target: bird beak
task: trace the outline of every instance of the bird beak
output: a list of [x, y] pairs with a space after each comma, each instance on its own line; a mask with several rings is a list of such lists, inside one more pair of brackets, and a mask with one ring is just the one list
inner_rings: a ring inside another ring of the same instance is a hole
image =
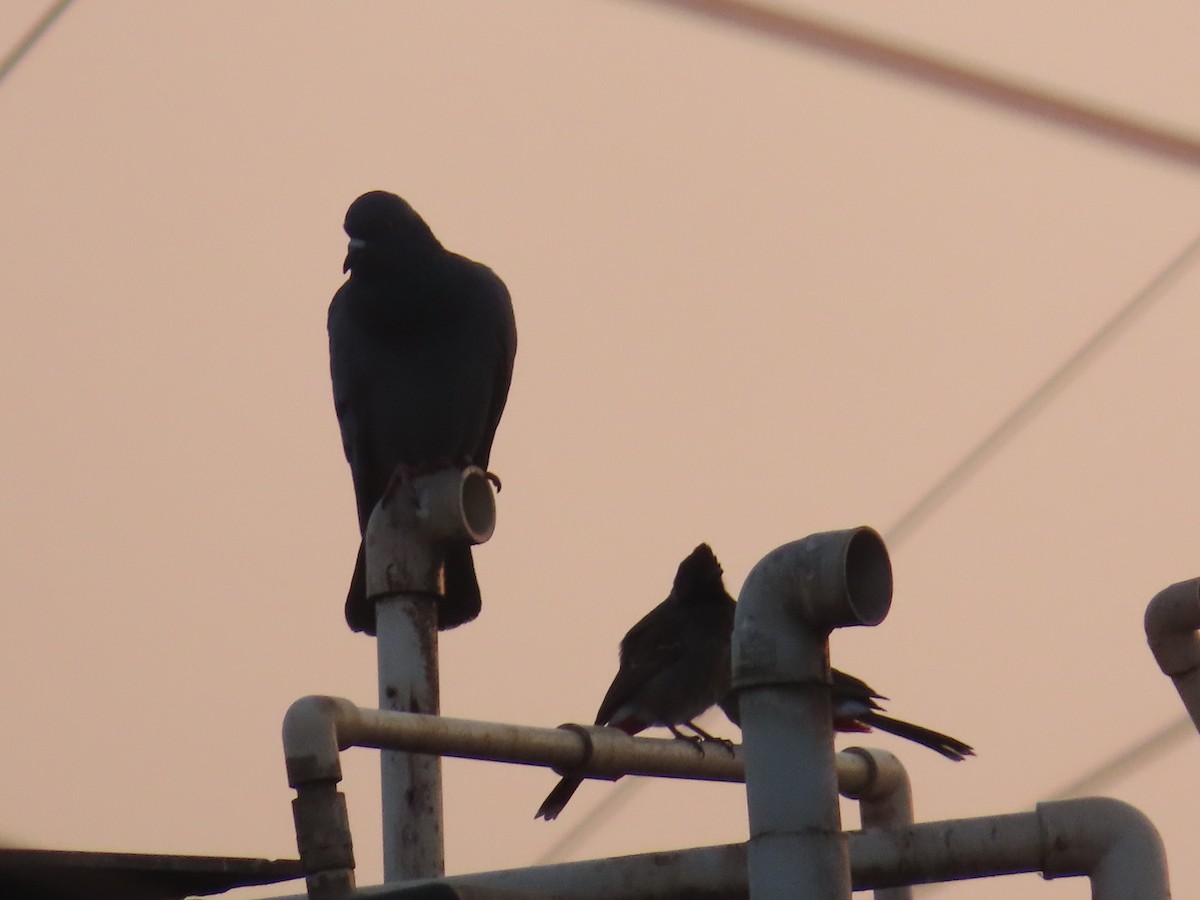
[[366, 245], [366, 241], [358, 238], [353, 238], [349, 241], [347, 255], [344, 262], [343, 269], [344, 273], [350, 270], [357, 255]]

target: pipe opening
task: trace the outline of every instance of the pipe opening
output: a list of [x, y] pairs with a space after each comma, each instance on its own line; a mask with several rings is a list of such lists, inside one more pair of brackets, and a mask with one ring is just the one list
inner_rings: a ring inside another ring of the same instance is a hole
[[847, 545], [844, 562], [845, 581], [848, 603], [860, 623], [866, 625], [876, 625], [883, 621], [890, 608], [893, 587], [891, 567], [886, 547], [880, 535], [872, 529], [863, 527], [857, 530]]
[[464, 470], [460, 496], [462, 518], [468, 532], [469, 539], [476, 544], [486, 542], [493, 534], [496, 517], [496, 506], [491, 484], [482, 470], [474, 467]]

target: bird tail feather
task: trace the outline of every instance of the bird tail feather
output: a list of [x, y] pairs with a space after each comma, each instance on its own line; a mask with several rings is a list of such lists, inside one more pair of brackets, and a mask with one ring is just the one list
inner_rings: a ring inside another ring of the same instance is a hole
[[565, 806], [582, 783], [583, 778], [568, 775], [563, 777], [542, 803], [534, 817], [542, 818], [548, 821], [555, 819], [562, 811]]
[[927, 747], [954, 761], [959, 761], [974, 754], [973, 747], [952, 737], [912, 723], [897, 719], [875, 712], [867, 712], [858, 717], [861, 721], [881, 730], [915, 742]]
[[366, 574], [364, 545], [360, 542], [357, 558], [345, 604], [345, 618], [352, 631], [365, 633], [371, 636], [376, 635], [376, 617], [375, 604], [368, 600], [366, 592]]
[[471, 621], [477, 617], [481, 610], [481, 595], [474, 566], [471, 545], [464, 543], [456, 543], [446, 547], [444, 563], [444, 595], [438, 603], [438, 628], [443, 631]]
[[[478, 616], [481, 609], [481, 597], [469, 544], [454, 544], [446, 549], [444, 571], [444, 596], [438, 601], [438, 629], [445, 630], [469, 622]], [[351, 630], [372, 636], [376, 634], [376, 604], [367, 597], [366, 587], [364, 550], [361, 542], [345, 605], [345, 618]]]

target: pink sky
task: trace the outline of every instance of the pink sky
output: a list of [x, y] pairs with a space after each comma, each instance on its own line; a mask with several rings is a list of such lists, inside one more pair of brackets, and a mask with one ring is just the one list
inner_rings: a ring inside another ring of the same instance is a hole
[[[325, 307], [342, 279], [342, 214], [355, 195], [378, 186], [406, 196], [449, 247], [493, 266], [512, 290], [521, 342], [513, 388], [491, 461], [504, 480], [496, 537], [476, 554], [485, 601], [481, 619], [441, 640], [444, 713], [542, 726], [590, 719], [613, 674], [621, 634], [668, 591], [675, 566], [700, 540], [713, 544], [735, 595], [752, 564], [777, 545], [813, 532], [869, 523], [883, 531], [1197, 235], [1196, 173], [640, 2], [176, 3], [79, 0], [0, 88], [5, 265], [0, 266], [0, 592], [0, 676], [6, 714], [0, 839], [19, 846], [274, 857], [296, 854], [278, 726], [293, 699], [316, 692], [375, 702], [374, 646], [342, 625], [341, 605], [356, 543], [352, 494], [328, 389]], [[836, 635], [833, 660], [891, 697], [890, 711], [970, 741], [980, 756], [959, 766], [885, 736], [871, 737], [910, 767], [920, 820], [1021, 811], [1183, 712], [1144, 644], [1141, 612], [1160, 587], [1199, 574], [1196, 460], [1200, 272], [1191, 272], [921, 529], [891, 547], [897, 592], [883, 626]], [[803, 7], [1197, 133], [1200, 86], [1195, 9], [1070, 1], [1048, 6], [842, 0]], [[613, 787], [589, 783], [556, 823], [531, 818], [555, 776], [545, 770], [451, 761], [445, 767], [448, 869], [457, 872], [531, 864]], [[744, 797], [738, 786], [653, 782], [576, 852], [574, 859], [745, 839]], [[1200, 764], [1193, 737], [1103, 792], [1139, 806], [1163, 831], [1177, 895], [1200, 891], [1189, 802]], [[377, 755], [360, 749], [344, 763], [362, 885], [380, 880]], [[44, 0], [8, 0], [0, 10], [0, 46], [10, 47], [44, 8]], [[997, 881], [952, 887], [972, 900], [1028, 889], [1084, 898], [1084, 882], [1036, 886]]]

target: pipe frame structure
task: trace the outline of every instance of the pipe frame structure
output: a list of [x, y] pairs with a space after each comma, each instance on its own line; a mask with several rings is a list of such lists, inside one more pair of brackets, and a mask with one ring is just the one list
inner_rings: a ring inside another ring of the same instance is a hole
[[[283, 722], [283, 739], [289, 784], [298, 791], [295, 801], [297, 838], [312, 900], [348, 897], [355, 889], [353, 845], [344, 795], [335, 789], [342, 776], [339, 754], [350, 746], [540, 766], [611, 780], [627, 774], [734, 782], [744, 781], [743, 749], [713, 742], [694, 744], [673, 739], [633, 737], [618, 729], [599, 726], [540, 728], [362, 708], [343, 698], [312, 696], [294, 702]], [[867, 806], [872, 803], [901, 812], [889, 815], [888, 822], [912, 821], [908, 778], [897, 758], [883, 751], [852, 748], [836, 755], [837, 781], [843, 793]], [[898, 792], [899, 800], [887, 799]]]
[[[735, 616], [732, 687], [738, 692], [747, 746], [739, 750], [633, 737], [613, 729], [581, 726], [546, 729], [455, 720], [434, 715], [363, 709], [339, 698], [309, 697], [292, 704], [283, 727], [289, 783], [298, 791], [293, 807], [310, 900], [333, 900], [350, 896], [398, 898], [436, 885], [467, 893], [656, 898], [676, 895], [778, 897], [794, 894], [798, 883], [819, 897], [848, 898], [851, 888], [879, 890], [881, 900], [902, 900], [903, 895], [886, 893], [916, 883], [1038, 871], [1048, 878], [1087, 875], [1094, 900], [1168, 900], [1165, 856], [1156, 830], [1138, 810], [1116, 800], [1088, 798], [1039, 804], [1034, 812], [911, 825], [911, 794], [903, 770], [891, 755], [854, 749], [833, 757], [827, 640], [832, 627], [876, 624], [886, 616], [891, 596], [891, 568], [881, 538], [869, 528], [815, 535], [777, 549], [750, 572]], [[341, 778], [340, 751], [351, 745], [532, 764], [611, 779], [630, 773], [746, 781], [751, 835], [748, 843], [434, 879], [418, 878], [355, 891], [353, 850], [344, 796], [335, 787]], [[1175, 678], [1200, 669], [1200, 640], [1194, 633], [1200, 580], [1173, 586], [1170, 603], [1147, 611], [1147, 633], [1162, 668]], [[862, 832], [841, 833], [836, 797], [837, 789], [876, 805], [864, 808]], [[1170, 631], [1190, 633], [1181, 644], [1155, 639]]]

